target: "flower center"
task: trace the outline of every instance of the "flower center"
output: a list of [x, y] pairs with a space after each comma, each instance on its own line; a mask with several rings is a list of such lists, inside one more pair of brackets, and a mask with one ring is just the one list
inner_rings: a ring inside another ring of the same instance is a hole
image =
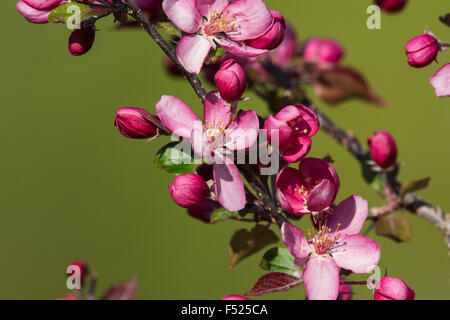
[[231, 13], [229, 9], [226, 13], [222, 12], [218, 12], [217, 10], [212, 10], [210, 14], [210, 18], [206, 24], [203, 29], [204, 34], [211, 36], [217, 33], [220, 33], [232, 31], [235, 26], [236, 17], [231, 19], [226, 15]]
[[311, 177], [307, 177], [309, 178], [304, 179], [303, 183], [301, 186], [297, 186], [294, 188], [294, 192], [296, 192], [302, 195], [306, 198], [307, 198], [309, 194], [313, 189], [316, 185], [320, 184], [322, 181], [319, 180], [313, 181]]
[[309, 241], [313, 246], [317, 255], [323, 255], [329, 253], [339, 244], [339, 239], [341, 235], [340, 232], [338, 235], [337, 232], [342, 223], [338, 223], [336, 229], [333, 233], [332, 230], [326, 226], [326, 224], [321, 227], [319, 225], [319, 230], [317, 234], [315, 234], [314, 230], [308, 229], [308, 235], [310, 239]]
[[308, 129], [305, 126], [306, 124], [301, 117], [298, 117], [297, 119], [289, 121], [289, 126], [296, 131], [297, 134], [306, 134], [308, 133]]
[[220, 120], [215, 121], [215, 120], [208, 124], [208, 121], [206, 121], [204, 126], [203, 127], [204, 131], [209, 143], [219, 142], [221, 140], [217, 138], [222, 138], [225, 134], [225, 128], [220, 124], [224, 121]]

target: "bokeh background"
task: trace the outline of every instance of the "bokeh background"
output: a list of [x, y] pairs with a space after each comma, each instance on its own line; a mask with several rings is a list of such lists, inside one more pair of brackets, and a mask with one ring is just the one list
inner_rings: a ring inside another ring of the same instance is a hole
[[[114, 283], [137, 278], [139, 285], [138, 299], [218, 299], [227, 293], [245, 293], [264, 272], [257, 267], [263, 251], [242, 262], [232, 270], [228, 268], [227, 243], [235, 230], [246, 226], [235, 222], [207, 225], [188, 217], [185, 211], [172, 203], [167, 187], [174, 178], [153, 165], [153, 155], [167, 141], [162, 139], [149, 143], [124, 139], [113, 126], [114, 111], [121, 106], [140, 106], [152, 111], [161, 94], [177, 95], [200, 113], [198, 100], [186, 82], [168, 77], [161, 65], [161, 51], [142, 30], [115, 31], [111, 26], [111, 20], [101, 24], [93, 50], [83, 57], [71, 57], [67, 51], [68, 30], [62, 25], [34, 25], [26, 22], [15, 10], [15, 0], [0, 1], [2, 17], [0, 61], [1, 118], [0, 123], [1, 168], [0, 201], [0, 299], [52, 299], [66, 295], [65, 267], [73, 258], [84, 259], [99, 276], [99, 293]], [[266, 0], [268, 6], [283, 13], [294, 26], [302, 39], [315, 35], [335, 38], [347, 48], [344, 64], [351, 64], [363, 72], [373, 87], [390, 103], [388, 108], [380, 109], [359, 101], [351, 101], [333, 109], [315, 98], [326, 113], [342, 126], [353, 131], [363, 141], [375, 131], [384, 128], [393, 134], [399, 146], [399, 160], [404, 163], [399, 177], [403, 181], [432, 176], [431, 186], [420, 195], [450, 211], [449, 170], [450, 100], [436, 98], [428, 80], [437, 68], [437, 64], [416, 71], [407, 65], [403, 47], [408, 39], [422, 33], [426, 24], [443, 40], [450, 40], [450, 30], [438, 21], [438, 16], [450, 11], [449, 0], [411, 1], [402, 13], [394, 15], [382, 14], [382, 30], [367, 30], [366, 25], [368, 0], [346, 1]], [[398, 244], [370, 233], [382, 246], [381, 268], [387, 267], [390, 275], [401, 278], [416, 290], [417, 299], [450, 299], [450, 260], [441, 234], [430, 223], [404, 212], [413, 224], [413, 240], [406, 244]], [[338, 201], [358, 192], [368, 200], [371, 206], [381, 205], [381, 199], [363, 182], [357, 161], [321, 132], [315, 137], [311, 156], [323, 157], [327, 152], [333, 156], [342, 184]], [[304, 288], [300, 287], [285, 294], [265, 296], [272, 299], [304, 299]], [[267, 115], [264, 103], [249, 93], [252, 99], [241, 106]], [[355, 288], [359, 298], [370, 298], [369, 289]], [[450, 60], [450, 53], [442, 53], [438, 59], [442, 63]], [[364, 280], [365, 275], [353, 278]]]

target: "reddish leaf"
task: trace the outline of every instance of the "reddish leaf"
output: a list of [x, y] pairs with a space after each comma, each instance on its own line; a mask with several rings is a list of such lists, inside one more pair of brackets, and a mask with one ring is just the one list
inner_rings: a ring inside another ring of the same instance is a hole
[[348, 67], [337, 67], [335, 69], [323, 72], [316, 83], [314, 85], [315, 93], [321, 98], [331, 104], [336, 104], [351, 98], [359, 98], [380, 106], [384, 106], [385, 102], [372, 90], [366, 80], [360, 73], [353, 69]]
[[251, 296], [260, 296], [276, 292], [285, 292], [293, 288], [298, 286], [303, 283], [302, 279], [288, 274], [277, 272], [269, 273], [259, 278], [257, 282], [254, 286], [246, 295]]
[[137, 293], [138, 288], [137, 283], [136, 281], [131, 281], [129, 282], [123, 283], [115, 285], [112, 286], [105, 294], [102, 299], [105, 300], [133, 300], [135, 297]]
[[450, 13], [448, 13], [444, 16], [442, 16], [439, 18], [441, 22], [445, 24], [445, 25], [450, 27]]

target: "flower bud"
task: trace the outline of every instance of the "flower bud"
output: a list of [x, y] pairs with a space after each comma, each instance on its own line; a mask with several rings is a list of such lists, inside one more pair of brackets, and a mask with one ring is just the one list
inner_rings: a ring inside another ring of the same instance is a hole
[[19, 13], [28, 21], [32, 23], [42, 24], [44, 23], [48, 23], [48, 17], [54, 8], [54, 7], [46, 9], [37, 9], [31, 6], [24, 1], [23, 0], [16, 3], [16, 8]]
[[244, 71], [237, 61], [233, 59], [230, 59], [223, 62], [217, 73], [216, 73], [214, 77], [214, 81], [217, 87], [222, 98], [227, 101], [231, 102], [239, 100], [244, 92], [246, 88], [246, 77]]
[[324, 69], [331, 69], [337, 66], [343, 55], [343, 50], [340, 45], [340, 44], [333, 40], [329, 39], [312, 38], [306, 43], [303, 54], [303, 59], [308, 62], [313, 62], [317, 64], [319, 68]]
[[378, 283], [374, 293], [374, 300], [415, 300], [415, 293], [412, 289], [407, 286], [405, 282], [399, 279], [391, 277], [385, 277]]
[[221, 300], [250, 300], [250, 299], [244, 296], [237, 294], [230, 294], [232, 295], [227, 295], [221, 298]]
[[[71, 267], [78, 267], [79, 269], [80, 278], [81, 284], [83, 284], [86, 278], [89, 273], [89, 270], [85, 262], [80, 260], [75, 260], [70, 263], [69, 262], [68, 268]], [[76, 271], [75, 271], [71, 273], [72, 274], [67, 273], [67, 276], [69, 276], [73, 275]]]
[[271, 28], [262, 36], [258, 38], [248, 41], [247, 44], [254, 48], [271, 50], [277, 48], [284, 39], [284, 33], [286, 28], [286, 24], [283, 16], [281, 13], [272, 10], [271, 13], [274, 19], [274, 22]]
[[415, 37], [411, 39], [406, 43], [405, 48], [406, 53], [408, 60], [408, 64], [413, 67], [417, 68], [421, 68], [426, 66], [432, 63], [436, 58], [441, 48], [438, 39], [430, 33], [426, 32], [425, 34]]
[[386, 131], [382, 130], [374, 133], [368, 140], [370, 150], [370, 154], [373, 159], [380, 168], [386, 169], [393, 166], [396, 162], [397, 158], [397, 149], [395, 141], [391, 135]]
[[69, 40], [69, 44], [68, 48], [70, 53], [74, 56], [79, 56], [84, 54], [88, 52], [91, 48], [94, 42], [95, 38], [95, 28], [88, 26], [90, 27], [83, 27], [79, 29], [74, 30], [71, 34]]
[[401, 10], [405, 5], [407, 1], [408, 0], [376, 0], [375, 3], [383, 10], [389, 12], [397, 12]]
[[195, 174], [183, 174], [175, 177], [173, 184], [169, 186], [170, 194], [175, 203], [184, 208], [189, 208], [198, 205], [202, 203], [207, 199], [210, 194], [210, 191], [205, 181], [199, 175]]
[[116, 117], [114, 123], [117, 128], [122, 135], [128, 138], [139, 139], [146, 139], [155, 137], [157, 135], [157, 131], [156, 127], [145, 118], [143, 114], [147, 115], [148, 117], [152, 117], [152, 115], [143, 109], [131, 107], [119, 108], [116, 113]]

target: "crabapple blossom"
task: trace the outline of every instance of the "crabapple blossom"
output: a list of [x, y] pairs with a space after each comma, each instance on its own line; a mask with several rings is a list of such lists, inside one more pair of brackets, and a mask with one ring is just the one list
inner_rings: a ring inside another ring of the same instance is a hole
[[441, 46], [437, 38], [430, 32], [427, 29], [424, 34], [413, 38], [408, 41], [405, 46], [405, 49], [408, 60], [408, 64], [413, 67], [417, 68], [421, 68], [427, 66], [433, 62], [436, 58], [438, 54], [441, 49]]
[[405, 5], [407, 2], [407, 0], [376, 0], [375, 3], [383, 10], [389, 12], [397, 12], [403, 9]]
[[256, 39], [250, 40], [246, 43], [254, 48], [272, 50], [278, 47], [284, 38], [284, 33], [286, 28], [286, 24], [283, 15], [277, 11], [271, 10], [271, 13], [274, 19], [274, 22], [271, 28], [263, 35]]
[[30, 22], [39, 24], [48, 23], [48, 17], [51, 12], [63, 2], [60, 0], [22, 0], [16, 3], [16, 8], [21, 15], [28, 21]]
[[333, 300], [338, 297], [340, 284], [339, 273], [339, 268], [347, 269], [355, 273], [367, 273], [377, 266], [380, 256], [380, 247], [376, 242], [364, 236], [359, 234], [368, 214], [368, 203], [357, 194], [346, 199], [339, 204], [319, 228], [318, 232], [308, 231], [309, 241], [300, 229], [288, 223], [284, 223], [281, 230], [283, 241], [295, 259], [295, 263], [299, 266], [305, 266], [303, 277], [307, 294], [309, 300]]
[[157, 114], [166, 127], [175, 134], [186, 139], [190, 139], [191, 146], [195, 153], [207, 161], [213, 163], [213, 177], [217, 202], [230, 211], [237, 211], [243, 209], [246, 201], [244, 185], [238, 169], [231, 158], [226, 155], [236, 150], [245, 150], [251, 147], [257, 139], [259, 127], [259, 121], [255, 112], [251, 110], [239, 113], [233, 121], [236, 105], [231, 105], [221, 98], [217, 91], [212, 91], [206, 96], [204, 107], [203, 126], [201, 121], [184, 102], [172, 96], [163, 96], [156, 106]]
[[283, 68], [288, 66], [292, 61], [296, 53], [298, 47], [298, 43], [296, 34], [294, 29], [286, 22], [286, 28], [284, 34], [284, 38], [280, 45], [275, 49], [270, 51], [268, 54], [269, 57], [272, 62], [273, 63]]
[[303, 60], [310, 62], [316, 63], [319, 68], [325, 70], [334, 68], [338, 64], [341, 59], [343, 55], [343, 50], [339, 43], [331, 39], [311, 38], [306, 44], [302, 56]]
[[409, 288], [405, 282], [397, 278], [389, 277], [383, 277], [377, 285], [374, 291], [374, 300], [415, 300], [415, 291]]
[[186, 208], [193, 207], [202, 203], [209, 197], [210, 193], [208, 186], [205, 181], [202, 177], [196, 174], [187, 173], [175, 177], [174, 182], [169, 187], [170, 194], [175, 203], [182, 207]]
[[214, 82], [216, 85], [222, 98], [227, 101], [232, 102], [239, 100], [246, 89], [246, 85], [247, 85], [245, 72], [239, 64], [235, 59], [228, 59], [222, 63], [219, 69], [214, 77]]
[[324, 160], [315, 158], [306, 158], [300, 162], [298, 170], [290, 167], [283, 168], [279, 173], [276, 180], [277, 193], [281, 204], [284, 210], [294, 215], [304, 215], [310, 213], [317, 213], [326, 210], [333, 204], [340, 187], [340, 182], [337, 174], [331, 164]]
[[370, 151], [370, 155], [377, 165], [383, 169], [387, 169], [395, 165], [397, 158], [397, 149], [395, 141], [389, 132], [382, 130], [374, 133], [368, 140]]
[[254, 48], [246, 44], [246, 40], [255, 39], [263, 35], [272, 27], [274, 20], [270, 12], [262, 0], [163, 0], [163, 10], [169, 19], [186, 34], [178, 41], [177, 50], [177, 56], [181, 64], [188, 72], [198, 74], [202, 68], [204, 62], [211, 48], [215, 49], [219, 45], [230, 53], [239, 56], [252, 57], [264, 54], [268, 50]]
[[82, 55], [86, 53], [91, 49], [95, 39], [95, 28], [90, 26], [83, 26], [79, 29], [77, 29], [72, 32], [69, 38], [69, 44], [68, 49], [70, 53], [74, 56], [78, 56]]
[[293, 163], [296, 162], [305, 157], [311, 148], [311, 137], [315, 135], [319, 129], [320, 125], [317, 117], [312, 110], [303, 105], [292, 105], [284, 108], [274, 116], [270, 115], [264, 124], [264, 128], [267, 132], [269, 140], [271, 139], [271, 130], [278, 130], [279, 136], [279, 145], [282, 156], [285, 161]]
[[430, 83], [435, 89], [436, 96], [440, 98], [446, 97], [450, 97], [450, 63], [447, 63], [438, 69], [430, 79]]
[[122, 135], [128, 138], [139, 139], [147, 139], [155, 137], [158, 133], [157, 132], [157, 128], [142, 115], [146, 115], [149, 117], [153, 116], [145, 110], [140, 108], [128, 107], [118, 109], [116, 113], [116, 117], [114, 123], [117, 128]]

